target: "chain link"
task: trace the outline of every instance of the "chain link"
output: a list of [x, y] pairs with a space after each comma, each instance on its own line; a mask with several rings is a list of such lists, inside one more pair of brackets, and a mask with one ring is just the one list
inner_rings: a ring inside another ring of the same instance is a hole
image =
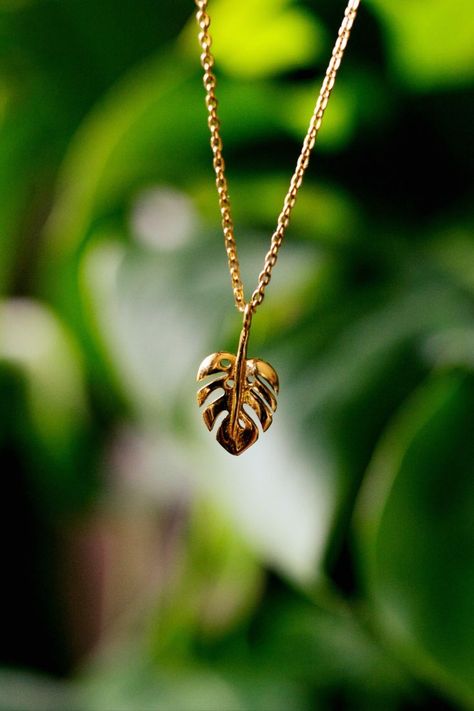
[[207, 11], [208, 0], [195, 0], [197, 8], [196, 16], [199, 28], [199, 40], [202, 52], [200, 58], [204, 73], [203, 82], [206, 93], [206, 103], [208, 114], [208, 124], [211, 136], [210, 143], [212, 152], [222, 225], [235, 304], [239, 311], [244, 312], [248, 304], [253, 313], [264, 299], [265, 290], [269, 283], [285, 233], [290, 221], [290, 215], [295, 204], [298, 191], [301, 186], [321, 125], [324, 114], [327, 106], [358, 9], [361, 0], [349, 0], [338, 34], [302, 147], [276, 227], [271, 239], [271, 245], [265, 257], [263, 270], [259, 274], [257, 286], [247, 304], [245, 300], [230, 205], [229, 191], [226, 177], [220, 132], [220, 121], [218, 117], [218, 102], [216, 96], [216, 79], [213, 71], [214, 59], [211, 49], [212, 41], [209, 30], [210, 24], [210, 17]]

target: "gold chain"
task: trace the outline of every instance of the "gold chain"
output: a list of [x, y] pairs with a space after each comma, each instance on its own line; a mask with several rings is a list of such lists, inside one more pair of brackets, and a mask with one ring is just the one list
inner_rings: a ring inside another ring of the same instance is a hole
[[203, 82], [206, 93], [206, 103], [208, 114], [208, 123], [211, 135], [210, 139], [222, 224], [235, 303], [238, 310], [244, 312], [248, 304], [253, 313], [264, 299], [264, 292], [271, 279], [272, 274], [296, 198], [309, 162], [310, 158], [335, 81], [357, 12], [360, 0], [349, 0], [331, 57], [308, 128], [290, 185], [271, 240], [271, 245], [265, 257], [264, 266], [258, 278], [258, 283], [248, 303], [245, 300], [230, 205], [228, 185], [225, 173], [225, 167], [216, 94], [216, 79], [213, 72], [214, 58], [211, 49], [212, 40], [209, 32], [210, 18], [207, 10], [208, 0], [195, 0], [197, 8], [197, 21], [200, 29], [199, 40], [202, 51], [200, 58], [204, 71]]

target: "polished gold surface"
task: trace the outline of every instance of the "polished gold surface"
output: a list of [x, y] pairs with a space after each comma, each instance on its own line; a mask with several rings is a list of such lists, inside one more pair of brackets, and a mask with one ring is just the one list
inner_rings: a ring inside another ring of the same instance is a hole
[[215, 376], [198, 391], [198, 405], [204, 405], [212, 394], [222, 390], [223, 394], [207, 404], [203, 411], [203, 418], [209, 430], [212, 430], [219, 415], [227, 413], [218, 428], [217, 440], [229, 452], [237, 455], [242, 453], [258, 439], [259, 430], [256, 422], [243, 407], [251, 408], [265, 431], [270, 426], [276, 406], [276, 396], [279, 387], [277, 374], [269, 364], [262, 360], [246, 358], [248, 337], [252, 315], [262, 302], [271, 277], [298, 192], [301, 186], [333, 87], [358, 9], [360, 0], [349, 0], [301, 150], [271, 241], [257, 285], [248, 302], [245, 298], [238, 257], [225, 168], [216, 94], [216, 79], [213, 71], [214, 59], [211, 49], [210, 18], [207, 9], [209, 0], [195, 0], [197, 8], [196, 16], [200, 31], [199, 40], [202, 50], [200, 58], [204, 73], [203, 77], [214, 167], [222, 225], [235, 304], [238, 310], [244, 313], [244, 322], [236, 356], [226, 352], [217, 352], [204, 359], [199, 368], [197, 379], [201, 381], [209, 376]]
[[[197, 394], [198, 406], [206, 405], [203, 410], [203, 418], [208, 430], [212, 430], [219, 416], [223, 413], [227, 413], [220, 423], [217, 432], [217, 440], [230, 454], [239, 455], [255, 443], [259, 436], [258, 419], [264, 432], [270, 427], [277, 404], [276, 398], [279, 388], [278, 375], [269, 363], [259, 359], [247, 359], [247, 347], [252, 311], [247, 305], [237, 352], [237, 356], [227, 352], [217, 352], [206, 357], [200, 365], [197, 376], [198, 382], [212, 376], [210, 380], [200, 388]], [[217, 398], [210, 401], [211, 395], [223, 391]], [[253, 411], [255, 419], [249, 415], [249, 410]]]
[[[263, 268], [259, 275], [257, 285], [248, 302], [254, 312], [264, 299], [264, 292], [270, 281], [272, 274], [296, 198], [309, 162], [310, 158], [335, 81], [358, 9], [360, 0], [349, 0], [315, 106], [290, 185], [272, 237], [270, 247], [265, 257]], [[208, 114], [208, 123], [211, 135], [210, 140], [226, 250], [235, 303], [239, 311], [244, 312], [246, 305], [234, 232], [234, 226], [231, 212], [229, 192], [226, 176], [216, 94], [216, 79], [213, 71], [214, 59], [211, 49], [212, 41], [209, 30], [210, 18], [207, 9], [209, 0], [195, 0], [197, 8], [196, 16], [200, 31], [199, 40], [202, 51], [200, 58], [204, 70], [203, 81], [206, 93], [206, 103]]]

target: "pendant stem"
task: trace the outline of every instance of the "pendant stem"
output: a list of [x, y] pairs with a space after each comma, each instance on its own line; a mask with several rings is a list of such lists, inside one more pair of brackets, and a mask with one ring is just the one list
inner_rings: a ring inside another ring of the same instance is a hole
[[230, 429], [234, 437], [237, 434], [239, 413], [241, 409], [241, 404], [242, 394], [245, 383], [246, 369], [247, 347], [253, 312], [251, 304], [247, 304], [245, 308], [242, 327], [236, 357], [234, 375], [234, 386], [233, 401], [230, 416]]

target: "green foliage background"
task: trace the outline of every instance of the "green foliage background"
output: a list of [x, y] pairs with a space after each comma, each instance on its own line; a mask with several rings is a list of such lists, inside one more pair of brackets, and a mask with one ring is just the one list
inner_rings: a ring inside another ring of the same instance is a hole
[[[4, 0], [0, 8], [0, 443], [3, 464], [3, 586], [0, 709], [100, 711], [302, 711], [308, 709], [474, 708], [474, 252], [471, 191], [472, 76], [474, 72], [474, 29], [471, 3], [466, 0], [364, 0], [271, 286], [253, 325], [250, 354], [270, 360], [281, 376], [282, 390], [276, 423], [251, 451], [234, 461], [204, 431], [194, 400], [196, 366], [208, 352], [234, 347], [241, 323], [233, 309], [213, 182], [192, 4], [183, 0]], [[332, 0], [211, 0], [224, 144], [245, 284], [253, 289], [294, 165], [344, 7]]]

